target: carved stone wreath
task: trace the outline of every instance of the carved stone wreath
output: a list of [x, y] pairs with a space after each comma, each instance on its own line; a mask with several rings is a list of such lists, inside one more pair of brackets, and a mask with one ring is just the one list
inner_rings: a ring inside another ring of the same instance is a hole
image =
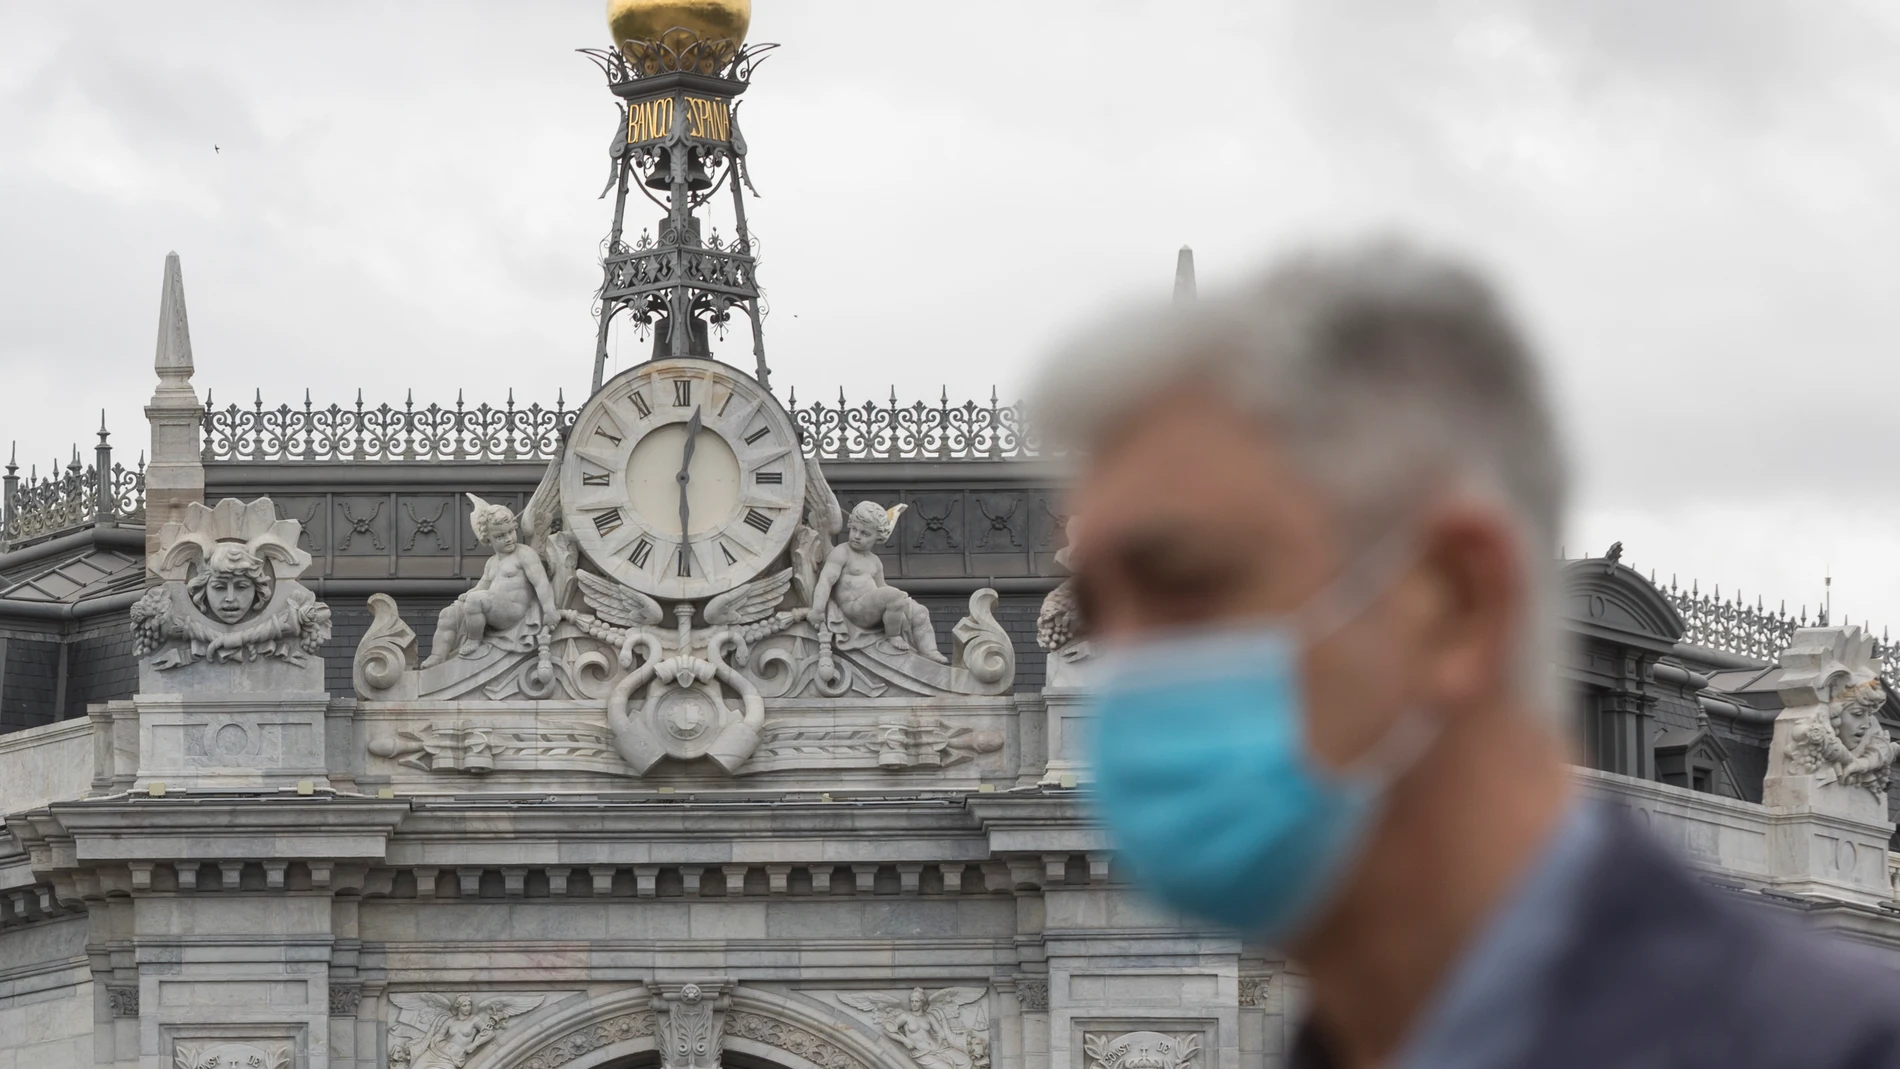
[[180, 1043], [174, 1050], [174, 1069], [288, 1069], [290, 1062], [290, 1049], [287, 1043], [265, 1044], [239, 1042], [222, 1042], [188, 1046]]

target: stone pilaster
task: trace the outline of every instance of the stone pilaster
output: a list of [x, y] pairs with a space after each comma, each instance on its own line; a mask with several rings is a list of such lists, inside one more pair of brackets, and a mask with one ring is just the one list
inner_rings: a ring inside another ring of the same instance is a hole
[[190, 380], [194, 370], [179, 256], [172, 251], [165, 260], [155, 364], [159, 383], [146, 412], [151, 435], [150, 462], [146, 471], [146, 535], [148, 556], [157, 551], [157, 535], [166, 523], [182, 521], [188, 504], [204, 502], [204, 471], [201, 458], [200, 431], [203, 411]]

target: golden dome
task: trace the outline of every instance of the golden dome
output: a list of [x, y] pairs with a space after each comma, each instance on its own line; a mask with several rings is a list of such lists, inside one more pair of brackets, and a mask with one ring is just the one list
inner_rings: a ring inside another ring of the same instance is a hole
[[751, 0], [607, 0], [607, 17], [614, 44], [621, 47], [626, 41], [653, 42], [668, 36], [668, 31], [680, 30], [707, 42], [726, 40], [733, 51], [743, 44], [748, 30], [751, 12]]

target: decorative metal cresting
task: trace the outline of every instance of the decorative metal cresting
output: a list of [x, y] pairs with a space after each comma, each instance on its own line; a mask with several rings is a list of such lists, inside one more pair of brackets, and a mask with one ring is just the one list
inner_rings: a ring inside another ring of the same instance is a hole
[[135, 469], [114, 462], [103, 412], [93, 464], [82, 466], [76, 445], [70, 461], [63, 466], [55, 459], [44, 478], [32, 466], [24, 480], [18, 475], [17, 445], [11, 454], [0, 480], [5, 495], [0, 500], [0, 551], [96, 525], [143, 521], [145, 498], [145, 459], [142, 452]]
[[810, 451], [821, 459], [932, 459], [955, 460], [1022, 458], [1037, 456], [1040, 447], [1029, 433], [1022, 403], [1002, 405], [994, 389], [987, 405], [972, 401], [952, 406], [946, 391], [935, 406], [920, 401], [900, 406], [893, 391], [887, 403], [866, 402], [852, 406], [841, 392], [836, 406], [819, 402], [800, 408], [793, 393], [790, 408]]
[[[757, 245], [746, 221], [744, 192], [753, 188], [746, 168], [746, 144], [738, 126], [736, 103], [771, 44], [745, 46], [743, 19], [733, 20], [725, 36], [709, 25], [664, 27], [651, 21], [672, 8], [635, 4], [612, 19], [616, 49], [579, 49], [601, 68], [620, 103], [607, 186], [616, 196], [611, 228], [603, 243], [603, 281], [596, 295], [598, 330], [592, 385], [597, 392], [604, 379], [612, 320], [625, 312], [642, 338], [653, 337], [652, 358], [711, 357], [711, 337], [723, 336], [737, 310], [750, 321], [757, 381], [770, 389], [762, 334], [762, 293], [757, 280]], [[705, 233], [700, 210], [725, 188], [731, 188], [734, 234]], [[634, 189], [664, 213], [655, 224], [628, 241], [625, 208]]]
[[510, 390], [505, 405], [466, 405], [460, 392], [453, 407], [433, 404], [417, 408], [410, 392], [401, 406], [365, 406], [360, 390], [353, 406], [314, 407], [307, 390], [302, 405], [266, 408], [259, 392], [251, 406], [229, 405], [218, 409], [207, 393], [203, 421], [203, 458], [206, 462], [547, 461], [559, 453], [564, 432], [573, 422], [575, 411], [566, 409], [561, 393], [551, 409], [537, 403], [518, 408]]
[[[315, 407], [307, 393], [301, 405], [266, 406], [259, 394], [251, 405], [213, 406], [208, 396], [203, 415], [203, 459], [207, 462], [326, 462], [545, 461], [553, 458], [576, 415], [558, 394], [555, 406], [516, 406], [511, 393], [505, 406], [466, 405], [459, 395], [454, 405], [415, 405], [412, 394], [400, 405], [365, 405], [360, 393], [354, 405]], [[790, 407], [810, 453], [823, 460], [970, 460], [1026, 458], [1038, 455], [1039, 447], [1027, 430], [1021, 404], [1002, 404], [994, 392], [987, 402], [950, 403], [946, 391], [937, 403], [900, 404], [893, 393], [887, 402], [849, 403], [841, 394], [837, 402], [799, 406], [794, 394]]]
[[[1792, 644], [1796, 632], [1802, 628], [1830, 626], [1825, 610], [1811, 619], [1805, 606], [1797, 612], [1789, 612], [1784, 603], [1775, 610], [1767, 609], [1762, 598], [1750, 605], [1739, 592], [1725, 599], [1717, 586], [1711, 594], [1701, 593], [1698, 584], [1683, 590], [1673, 578], [1667, 588], [1656, 582], [1656, 587], [1678, 611], [1685, 624], [1683, 644], [1773, 662]], [[1900, 685], [1900, 642], [1894, 642], [1885, 631], [1873, 644], [1874, 655], [1881, 665], [1881, 675], [1889, 684]]]

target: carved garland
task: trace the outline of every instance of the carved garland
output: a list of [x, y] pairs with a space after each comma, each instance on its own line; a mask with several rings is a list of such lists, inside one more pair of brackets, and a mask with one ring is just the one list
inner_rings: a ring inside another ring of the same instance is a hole
[[752, 1040], [803, 1058], [824, 1069], [869, 1069], [860, 1060], [842, 1048], [821, 1038], [802, 1028], [749, 1012], [736, 1012], [728, 1015], [726, 1025], [727, 1034]]
[[650, 1009], [643, 1009], [578, 1027], [537, 1049], [521, 1063], [522, 1069], [553, 1069], [589, 1052], [637, 1037], [656, 1035], [656, 1017]]

